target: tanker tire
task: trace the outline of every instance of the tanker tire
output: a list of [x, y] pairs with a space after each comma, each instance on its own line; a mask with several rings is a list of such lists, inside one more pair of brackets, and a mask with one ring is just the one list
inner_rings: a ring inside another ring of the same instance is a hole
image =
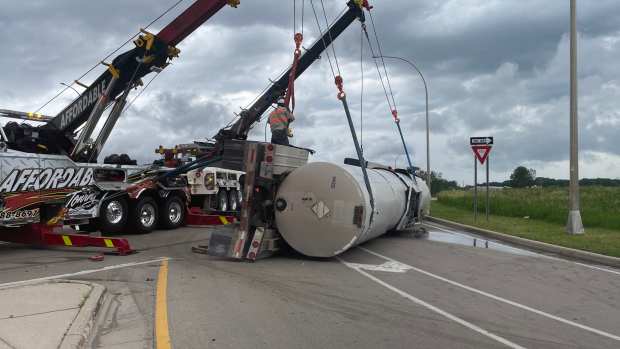
[[101, 205], [99, 217], [90, 225], [97, 228], [103, 233], [112, 234], [120, 233], [124, 231], [129, 217], [129, 212], [127, 200], [123, 197], [107, 200]]
[[158, 220], [158, 208], [154, 199], [149, 196], [143, 196], [132, 203], [129, 217], [130, 233], [139, 234], [149, 234], [157, 226]]
[[175, 195], [169, 195], [165, 200], [160, 207], [159, 211], [159, 222], [160, 226], [164, 229], [175, 229], [179, 227], [184, 224], [185, 218], [185, 205], [183, 201], [179, 196]]

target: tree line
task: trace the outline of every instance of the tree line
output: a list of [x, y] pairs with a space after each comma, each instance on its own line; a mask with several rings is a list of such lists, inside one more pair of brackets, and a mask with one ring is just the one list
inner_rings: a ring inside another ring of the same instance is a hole
[[[537, 186], [538, 187], [568, 187], [570, 180], [562, 179], [557, 179], [542, 177], [537, 177], [534, 169], [518, 166], [512, 173], [509, 180], [498, 182], [490, 182], [489, 185], [495, 187], [501, 187], [524, 188]], [[448, 180], [443, 177], [442, 173], [431, 171], [431, 193], [433, 196], [442, 191], [459, 189], [461, 188], [456, 181]], [[584, 178], [579, 181], [581, 186], [593, 186], [616, 187], [620, 187], [620, 179], [600, 178]], [[426, 172], [420, 169], [416, 169], [416, 175], [426, 180]], [[479, 183], [480, 186], [485, 183]]]
[[[563, 179], [556, 179], [536, 176], [536, 171], [519, 165], [512, 173], [509, 180], [501, 182], [491, 182], [490, 186], [497, 186], [519, 188], [523, 188], [535, 186], [542, 187], [568, 187], [569, 183], [569, 180]], [[616, 187], [620, 187], [620, 179], [600, 178], [584, 178], [579, 181], [580, 186], [593, 186]]]

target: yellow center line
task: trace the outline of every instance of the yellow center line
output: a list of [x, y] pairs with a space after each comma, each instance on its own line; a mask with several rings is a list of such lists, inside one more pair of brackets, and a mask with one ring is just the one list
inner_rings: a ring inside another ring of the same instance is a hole
[[156, 346], [157, 349], [171, 349], [172, 347], [169, 332], [167, 305], [167, 286], [168, 264], [168, 260], [166, 259], [162, 261], [162, 263], [158, 275], [156, 295], [156, 305], [155, 324]]

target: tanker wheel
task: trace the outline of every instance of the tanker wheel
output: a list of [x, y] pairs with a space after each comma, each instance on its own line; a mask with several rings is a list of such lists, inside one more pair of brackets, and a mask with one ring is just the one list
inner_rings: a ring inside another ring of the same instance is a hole
[[218, 194], [217, 199], [217, 205], [218, 203], [217, 210], [223, 212], [228, 211], [228, 195], [226, 191], [227, 190], [221, 189]]
[[103, 233], [119, 233], [124, 230], [129, 216], [129, 211], [127, 202], [124, 197], [120, 197], [107, 200], [101, 205], [99, 216], [94, 222], [93, 226], [99, 229]]
[[160, 214], [159, 218], [160, 226], [165, 229], [175, 229], [179, 227], [184, 223], [185, 215], [185, 205], [183, 201], [179, 196], [175, 195], [169, 195], [160, 207], [159, 214]]
[[228, 209], [231, 211], [238, 211], [240, 207], [239, 202], [238, 196], [238, 192], [236, 190], [232, 190], [229, 192], [228, 199]]
[[132, 233], [141, 234], [145, 234], [149, 233], [157, 226], [158, 220], [158, 209], [155, 200], [149, 196], [143, 196], [133, 203], [129, 220], [131, 227]]

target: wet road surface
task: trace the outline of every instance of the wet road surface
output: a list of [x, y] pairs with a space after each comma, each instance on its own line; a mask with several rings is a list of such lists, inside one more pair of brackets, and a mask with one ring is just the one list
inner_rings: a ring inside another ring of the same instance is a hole
[[545, 256], [478, 238], [433, 224], [426, 239], [408, 235], [392, 235], [378, 238], [332, 259], [310, 259], [295, 255], [283, 255], [252, 263], [229, 261], [192, 253], [190, 247], [207, 242], [211, 230], [190, 228], [127, 236], [138, 253], [128, 256], [107, 255], [103, 262], [93, 262], [87, 259], [95, 252], [61, 249], [38, 249], [8, 244], [0, 244], [0, 287], [31, 279], [52, 278], [87, 280], [105, 285], [109, 290], [97, 322], [98, 330], [91, 343], [93, 347], [128, 348], [155, 348], [157, 285], [163, 259], [167, 259], [167, 295], [163, 303], [168, 311], [167, 325], [172, 345], [177, 348], [303, 348], [384, 347], [409, 348], [620, 348], [620, 271]]

